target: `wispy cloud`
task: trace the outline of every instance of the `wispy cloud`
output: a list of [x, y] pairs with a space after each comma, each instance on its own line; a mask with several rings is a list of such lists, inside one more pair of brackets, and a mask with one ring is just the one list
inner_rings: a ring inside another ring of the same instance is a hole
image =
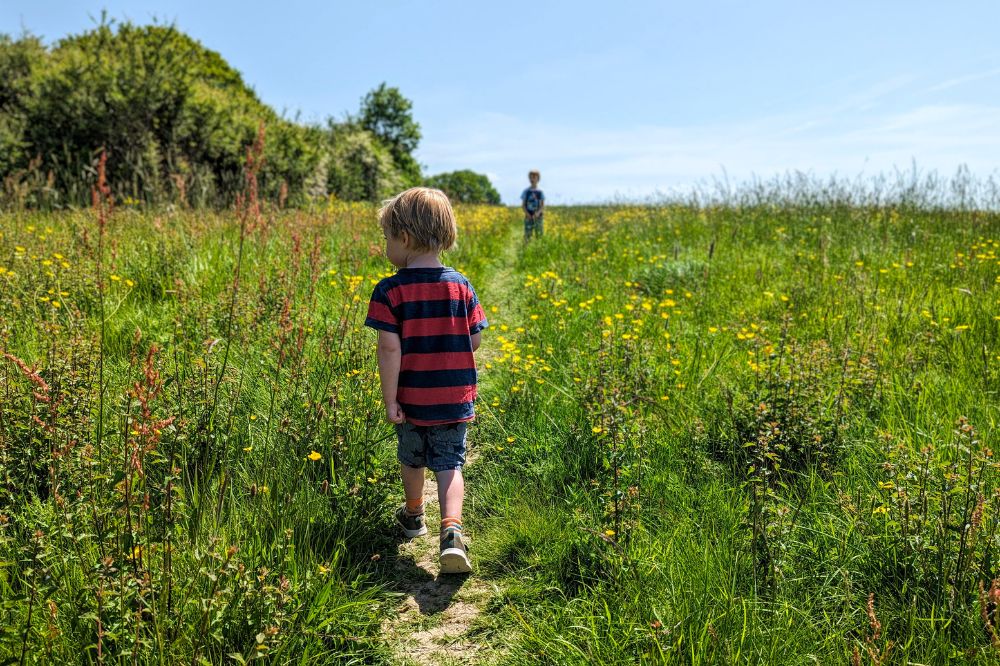
[[963, 85], [969, 83], [995, 77], [1000, 75], [1000, 68], [996, 68], [990, 70], [957, 77], [944, 81], [938, 84], [925, 89], [925, 93], [936, 93]]
[[448, 127], [430, 129], [420, 155], [432, 172], [463, 168], [489, 173], [506, 201], [516, 201], [530, 167], [542, 169], [545, 192], [553, 202], [582, 202], [606, 200], [618, 196], [641, 198], [662, 191], [681, 189], [726, 173], [732, 179], [765, 178], [791, 170], [808, 171], [818, 175], [837, 174], [851, 176], [908, 168], [914, 160], [920, 168], [950, 174], [963, 163], [974, 172], [987, 176], [997, 168], [996, 155], [1000, 153], [1000, 105], [915, 105], [907, 109], [874, 113], [864, 107], [878, 96], [859, 97], [845, 102], [836, 111], [775, 116], [743, 122], [686, 126], [647, 125], [612, 130], [531, 122], [508, 115], [488, 113]]

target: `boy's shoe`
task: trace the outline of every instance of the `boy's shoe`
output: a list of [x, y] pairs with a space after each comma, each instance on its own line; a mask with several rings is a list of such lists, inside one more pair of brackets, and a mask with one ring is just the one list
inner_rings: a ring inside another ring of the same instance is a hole
[[468, 548], [463, 539], [461, 528], [449, 526], [442, 531], [440, 546], [440, 574], [455, 574], [468, 573], [472, 571], [471, 563], [468, 556]]
[[427, 530], [425, 518], [425, 514], [423, 513], [412, 515], [407, 512], [405, 505], [399, 507], [395, 513], [396, 520], [406, 536], [410, 538], [421, 536], [427, 534]]

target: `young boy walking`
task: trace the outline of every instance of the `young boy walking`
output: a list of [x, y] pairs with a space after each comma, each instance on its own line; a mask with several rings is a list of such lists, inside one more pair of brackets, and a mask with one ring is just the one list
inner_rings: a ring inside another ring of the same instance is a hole
[[415, 186], [386, 201], [377, 215], [386, 240], [386, 256], [399, 271], [375, 285], [364, 325], [378, 329], [378, 366], [387, 419], [395, 424], [406, 504], [398, 508], [395, 517], [407, 538], [427, 534], [423, 499], [424, 467], [429, 468], [436, 476], [441, 514], [440, 545], [440, 573], [464, 573], [472, 571], [462, 531], [464, 484], [462, 472], [466, 451], [466, 426], [473, 419], [478, 377], [473, 354], [488, 323], [471, 283], [462, 274], [440, 263], [440, 253], [453, 247], [457, 233], [455, 217], [447, 196], [439, 190]]
[[543, 191], [537, 187], [540, 179], [540, 171], [533, 170], [528, 173], [530, 186], [522, 192], [521, 197], [523, 210], [525, 215], [524, 222], [525, 241], [531, 240], [532, 235], [541, 236], [543, 232], [543, 218], [545, 197]]

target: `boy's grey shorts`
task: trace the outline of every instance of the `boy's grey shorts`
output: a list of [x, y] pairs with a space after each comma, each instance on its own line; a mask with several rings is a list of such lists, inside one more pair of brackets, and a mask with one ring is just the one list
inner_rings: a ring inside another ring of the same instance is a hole
[[461, 469], [465, 462], [467, 422], [427, 426], [420, 426], [407, 423], [395, 425], [398, 439], [398, 460], [404, 465], [411, 467], [426, 467], [435, 472], [457, 469]]
[[542, 216], [538, 216], [534, 219], [532, 219], [525, 217], [524, 222], [524, 231], [526, 237], [531, 235], [540, 236], [543, 234], [544, 221]]

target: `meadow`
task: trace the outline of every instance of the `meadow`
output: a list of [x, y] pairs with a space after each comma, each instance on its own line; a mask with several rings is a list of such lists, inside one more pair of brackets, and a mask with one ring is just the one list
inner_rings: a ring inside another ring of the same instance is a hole
[[[470, 442], [466, 520], [475, 568], [492, 592], [463, 640], [498, 646], [475, 661], [513, 664], [744, 663], [1000, 663], [1000, 469], [997, 464], [1000, 374], [1000, 213], [899, 203], [851, 204], [831, 200], [549, 208], [545, 236], [525, 245], [516, 208], [458, 207], [459, 246], [444, 259], [470, 277], [491, 320], [479, 356], [481, 391]], [[372, 332], [361, 325], [373, 283], [388, 273], [373, 205], [334, 202], [307, 210], [280, 210], [251, 194], [228, 213], [115, 206], [99, 192], [92, 210], [0, 213], [0, 662], [61, 664], [394, 663], [397, 653], [382, 627], [399, 610], [399, 541], [390, 514], [401, 498], [392, 429], [383, 419]]]

